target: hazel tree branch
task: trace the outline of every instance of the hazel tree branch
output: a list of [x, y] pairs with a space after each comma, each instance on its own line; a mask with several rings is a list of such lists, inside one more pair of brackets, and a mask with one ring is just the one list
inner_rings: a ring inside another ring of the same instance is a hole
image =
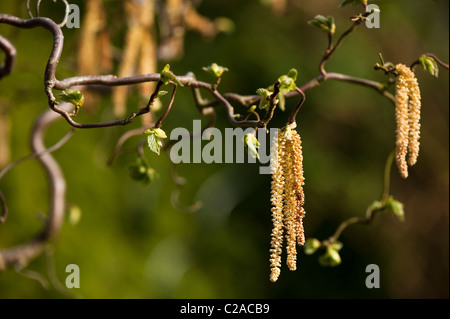
[[12, 71], [14, 67], [15, 62], [17, 53], [15, 48], [11, 42], [10, 42], [5, 38], [1, 36], [0, 37], [0, 48], [5, 54], [5, 60], [3, 65], [0, 65], [0, 79], [5, 76], [9, 75]]
[[[65, 203], [66, 185], [64, 176], [57, 162], [45, 147], [44, 142], [45, 132], [50, 125], [61, 118], [58, 114], [50, 110], [46, 110], [35, 122], [31, 135], [31, 147], [34, 154], [40, 154], [37, 158], [39, 162], [46, 172], [49, 183], [50, 193], [49, 213], [44, 225], [43, 229], [39, 232], [27, 243], [10, 248], [0, 250], [0, 272], [8, 268], [14, 266], [23, 266], [36, 257], [44, 250], [46, 244], [52, 239], [58, 236], [62, 226], [65, 208]], [[71, 106], [65, 103], [62, 107]]]

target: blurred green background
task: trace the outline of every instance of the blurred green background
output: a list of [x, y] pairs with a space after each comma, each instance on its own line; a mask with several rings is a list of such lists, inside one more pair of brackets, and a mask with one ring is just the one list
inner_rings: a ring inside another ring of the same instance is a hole
[[[55, 275], [64, 283], [66, 264], [78, 264], [81, 274], [81, 288], [70, 292], [85, 298], [449, 298], [449, 93], [448, 72], [442, 69], [437, 80], [419, 67], [416, 71], [422, 94], [422, 135], [419, 161], [410, 171], [410, 177], [403, 181], [393, 166], [391, 193], [405, 204], [406, 220], [402, 223], [392, 216], [381, 213], [370, 227], [355, 225], [343, 232], [342, 264], [334, 268], [322, 268], [317, 261], [318, 255], [307, 256], [299, 249], [297, 272], [290, 272], [284, 264], [278, 283], [269, 282], [269, 256], [271, 225], [270, 204], [270, 176], [258, 174], [258, 164], [180, 164], [177, 172], [188, 181], [179, 198], [186, 206], [200, 199], [204, 207], [195, 213], [180, 212], [171, 205], [170, 196], [176, 185], [170, 177], [170, 160], [166, 152], [158, 156], [146, 149], [146, 157], [161, 177], [149, 186], [143, 186], [128, 178], [127, 166], [135, 160], [135, 154], [121, 154], [110, 168], [106, 163], [119, 136], [139, 124], [105, 129], [78, 130], [68, 143], [54, 153], [64, 172], [68, 186], [67, 201], [82, 208], [82, 217], [78, 224], [72, 225], [66, 220], [54, 250]], [[394, 105], [372, 90], [346, 83], [329, 81], [307, 93], [307, 100], [298, 116], [298, 130], [302, 137], [306, 186], [306, 217], [304, 221], [306, 236], [324, 239], [332, 234], [341, 221], [353, 216], [364, 216], [367, 206], [382, 195], [384, 162], [395, 144]], [[236, 24], [233, 34], [221, 34], [208, 42], [196, 33], [187, 32], [183, 59], [171, 62], [171, 69], [178, 75], [193, 70], [201, 80], [212, 80], [200, 69], [214, 62], [229, 68], [220, 85], [220, 91], [253, 94], [257, 88], [268, 86], [294, 66], [299, 71], [298, 84], [303, 84], [318, 74], [318, 65], [326, 45], [326, 36], [318, 29], [308, 26], [306, 22], [318, 14], [335, 16], [338, 35], [350, 25], [349, 17], [358, 12], [356, 7], [338, 8], [340, 0], [292, 0], [284, 15], [276, 15], [260, 1], [226, 0], [204, 0], [197, 10], [209, 18], [229, 17]], [[372, 70], [380, 51], [388, 62], [409, 64], [425, 52], [431, 52], [448, 62], [449, 2], [443, 0], [376, 1], [381, 10], [381, 29], [369, 29], [362, 26], [349, 36], [327, 65], [327, 70], [380, 81], [385, 81], [384, 73]], [[47, 108], [42, 77], [52, 43], [51, 35], [44, 29], [21, 30], [0, 24], [0, 33], [12, 41], [17, 48], [18, 58], [14, 73], [0, 81], [0, 101], [10, 124], [11, 159], [15, 160], [29, 153], [29, 135], [34, 119]], [[48, 185], [42, 169], [34, 159], [16, 166], [0, 181], [10, 212], [7, 222], [0, 226], [0, 248], [6, 248], [28, 240], [42, 225], [39, 217], [47, 212]], [[54, 286], [45, 289], [36, 281], [10, 270], [0, 274], [0, 298], [65, 298]], [[192, 119], [199, 119], [189, 89], [179, 89], [173, 110], [164, 122], [166, 133], [177, 127], [192, 128]], [[58, 79], [76, 75], [74, 54], [80, 30], [64, 28], [65, 46], [57, 74]], [[79, 115], [80, 123], [112, 119], [111, 99], [107, 95], [93, 113]], [[0, 12], [27, 18], [25, 1], [0, 1]], [[378, 264], [381, 274], [381, 289], [367, 289], [365, 268], [368, 264]], [[49, 131], [47, 145], [52, 145], [70, 129], [62, 119]], [[105, 1], [111, 25], [120, 23], [121, 1]], [[48, 259], [42, 255], [26, 267], [48, 279]], [[288, 116], [277, 110], [271, 127], [281, 127]], [[218, 110], [217, 127], [223, 131], [229, 125], [222, 110]], [[288, 110], [296, 105], [295, 99], [287, 102]], [[83, 15], [84, 2], [70, 1], [78, 4]], [[133, 146], [139, 139], [133, 138], [126, 146]]]

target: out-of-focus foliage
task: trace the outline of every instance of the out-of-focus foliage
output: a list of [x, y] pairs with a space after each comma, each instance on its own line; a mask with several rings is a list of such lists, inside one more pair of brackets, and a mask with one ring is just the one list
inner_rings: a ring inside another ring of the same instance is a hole
[[[80, 267], [81, 287], [75, 293], [86, 298], [375, 298], [449, 298], [449, 150], [448, 71], [441, 70], [439, 79], [417, 67], [417, 75], [423, 98], [421, 153], [407, 180], [402, 180], [394, 168], [392, 175], [391, 194], [404, 205], [405, 222], [401, 223], [394, 215], [380, 214], [371, 226], [351, 226], [341, 236], [343, 247], [339, 252], [341, 264], [332, 268], [319, 266], [316, 257], [299, 253], [297, 272], [289, 272], [284, 267], [277, 283], [269, 283], [270, 209], [270, 175], [260, 175], [257, 164], [179, 164], [178, 174], [188, 179], [179, 200], [186, 205], [201, 199], [203, 207], [195, 213], [184, 213], [172, 208], [170, 197], [176, 185], [170, 177], [171, 163], [167, 154], [156, 155], [147, 148], [144, 153], [149, 164], [161, 177], [147, 186], [129, 179], [128, 164], [135, 161], [135, 154], [121, 154], [110, 168], [106, 163], [118, 137], [124, 132], [139, 125], [138, 121], [129, 126], [103, 129], [79, 130], [65, 146], [54, 153], [64, 172], [68, 185], [67, 200], [84, 212], [76, 224], [65, 223], [53, 255], [57, 277], [64, 283], [66, 265], [74, 263]], [[393, 105], [373, 90], [339, 82], [328, 82], [310, 91], [297, 119], [297, 129], [302, 136], [305, 174], [306, 216], [304, 220], [306, 237], [325, 238], [331, 235], [341, 221], [352, 216], [362, 216], [366, 207], [381, 195], [384, 163], [394, 146], [395, 130]], [[193, 70], [199, 79], [212, 81], [201, 68], [214, 62], [229, 69], [219, 85], [220, 91], [253, 94], [259, 88], [272, 85], [281, 73], [293, 67], [298, 70], [297, 86], [318, 75], [318, 64], [327, 45], [326, 34], [306, 23], [317, 15], [334, 16], [337, 36], [350, 25], [349, 17], [359, 12], [359, 6], [338, 7], [340, 0], [313, 1], [292, 0], [284, 14], [275, 15], [259, 1], [227, 0], [204, 0], [198, 11], [209, 18], [228, 16], [235, 24], [233, 34], [220, 34], [208, 42], [196, 33], [186, 33], [184, 58], [170, 63], [172, 71], [179, 76]], [[426, 52], [431, 52], [448, 62], [448, 1], [418, 0], [377, 1], [381, 11], [381, 29], [368, 29], [363, 25], [350, 35], [326, 66], [330, 70], [384, 82], [384, 74], [372, 70], [380, 51], [388, 62], [409, 64]], [[50, 32], [42, 29], [21, 30], [0, 24], [0, 33], [14, 43], [19, 54], [14, 73], [0, 81], [0, 104], [6, 107], [11, 129], [11, 156], [14, 161], [30, 152], [28, 140], [33, 120], [47, 108], [43, 85], [43, 73], [52, 44]], [[30, 160], [14, 168], [0, 183], [10, 210], [8, 221], [0, 226], [0, 247], [8, 247], [29, 239], [40, 227], [48, 208], [48, 188], [44, 173], [36, 161]], [[53, 288], [46, 290], [38, 283], [11, 270], [0, 274], [0, 298], [36, 298], [65, 297]], [[163, 123], [167, 136], [176, 127], [192, 128], [192, 119], [199, 119], [189, 88], [179, 88], [172, 110]], [[80, 30], [64, 28], [65, 46], [57, 78], [75, 76], [74, 55]], [[113, 118], [111, 97], [105, 96], [93, 111], [79, 113], [79, 122], [93, 122]], [[381, 284], [380, 289], [366, 289], [365, 270], [368, 263], [380, 266]], [[110, 28], [123, 28], [120, 5], [112, 1], [105, 1]], [[0, 1], [0, 12], [26, 17], [25, 1]], [[49, 129], [47, 145], [52, 145], [71, 128], [62, 120]], [[47, 277], [47, 260], [44, 254], [27, 267]], [[277, 109], [270, 127], [284, 126], [288, 115]], [[231, 125], [219, 108], [217, 126], [222, 130]], [[138, 97], [129, 99], [129, 110], [138, 110]], [[297, 101], [287, 99], [286, 110], [290, 111]], [[138, 137], [127, 142], [126, 146], [137, 145]], [[123, 40], [117, 37], [115, 45], [120, 46]], [[161, 97], [166, 106], [169, 98]], [[83, 13], [83, 3], [78, 2]]]

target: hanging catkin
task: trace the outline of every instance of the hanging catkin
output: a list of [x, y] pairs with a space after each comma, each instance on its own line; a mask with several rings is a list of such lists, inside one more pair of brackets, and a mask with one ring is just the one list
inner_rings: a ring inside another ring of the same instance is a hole
[[280, 272], [283, 237], [283, 233], [285, 230], [287, 257], [287, 265], [290, 270], [296, 270], [296, 266], [297, 254], [296, 245], [303, 245], [305, 241], [304, 234], [303, 224], [302, 220], [305, 214], [303, 207], [304, 203], [304, 196], [303, 187], [304, 183], [303, 168], [303, 161], [301, 141], [299, 134], [288, 126], [285, 130], [279, 130], [272, 149], [272, 189], [271, 193], [272, 213], [273, 228], [272, 233], [270, 256], [271, 273], [270, 279], [273, 283], [278, 279]]
[[408, 164], [411, 166], [417, 162], [419, 152], [420, 126], [420, 117], [421, 101], [419, 85], [413, 71], [408, 67], [402, 64], [397, 64], [395, 68], [397, 73], [395, 98], [396, 104], [396, 161], [401, 177], [408, 178]]

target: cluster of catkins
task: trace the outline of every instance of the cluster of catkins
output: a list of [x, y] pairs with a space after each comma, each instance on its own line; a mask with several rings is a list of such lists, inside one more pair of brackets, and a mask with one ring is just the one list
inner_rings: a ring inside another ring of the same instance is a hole
[[285, 231], [287, 258], [287, 264], [290, 270], [296, 270], [296, 260], [297, 254], [296, 245], [304, 245], [305, 239], [302, 219], [306, 213], [303, 208], [304, 202], [304, 196], [303, 187], [304, 183], [303, 168], [303, 161], [301, 141], [299, 134], [289, 126], [284, 130], [279, 130], [273, 144], [271, 164], [272, 162], [272, 189], [271, 193], [272, 213], [273, 228], [271, 236], [271, 242], [270, 259], [271, 269], [270, 280], [273, 282], [277, 281], [280, 273], [282, 246], [283, 242], [283, 232]]
[[[270, 280], [276, 282], [280, 274], [281, 258], [283, 243], [283, 232], [286, 239], [287, 265], [290, 270], [296, 270], [296, 262], [297, 256], [296, 245], [304, 246], [305, 240], [302, 218], [305, 217], [303, 184], [304, 185], [302, 148], [300, 136], [292, 125], [288, 125], [285, 129], [279, 130], [273, 142], [272, 155], [272, 174], [271, 195], [273, 228], [271, 236], [270, 265], [271, 269]], [[418, 83], [413, 71], [408, 67], [402, 64], [396, 64], [395, 69], [397, 74], [395, 98], [396, 104], [396, 162], [400, 173], [403, 178], [408, 177], [408, 166], [414, 165], [417, 161], [419, 150], [421, 97]]]
[[396, 81], [396, 90], [395, 94], [396, 106], [396, 121], [397, 125], [396, 134], [396, 162], [400, 173], [403, 178], [408, 178], [408, 163], [410, 167], [415, 164], [419, 155], [420, 121], [421, 97], [418, 83], [414, 73], [410, 68], [402, 64], [397, 64], [395, 70], [398, 74]]

